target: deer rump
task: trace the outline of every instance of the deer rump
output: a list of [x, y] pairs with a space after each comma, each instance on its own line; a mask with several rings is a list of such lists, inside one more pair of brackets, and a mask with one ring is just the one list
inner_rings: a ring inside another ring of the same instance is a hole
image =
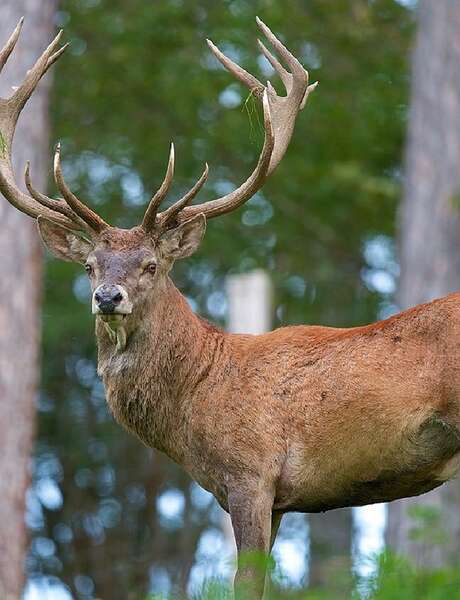
[[[274, 510], [318, 512], [341, 507], [384, 502], [425, 493], [454, 477], [460, 468], [460, 423], [456, 377], [449, 376], [455, 357], [452, 353], [450, 336], [439, 335], [439, 321], [430, 323], [419, 309], [412, 310], [371, 326], [348, 329], [313, 327], [288, 328], [265, 335], [269, 344], [276, 333], [280, 337], [275, 356], [265, 357], [269, 372], [282, 359], [288, 368], [277, 377], [271, 410], [283, 413], [286, 442], [286, 456], [276, 487]], [[445, 300], [432, 302], [430, 309], [441, 317], [447, 304], [458, 303], [458, 293]], [[253, 359], [259, 365], [265, 361], [253, 354]], [[446, 318], [445, 329], [453, 328]], [[434, 345], [433, 338], [444, 340]]]

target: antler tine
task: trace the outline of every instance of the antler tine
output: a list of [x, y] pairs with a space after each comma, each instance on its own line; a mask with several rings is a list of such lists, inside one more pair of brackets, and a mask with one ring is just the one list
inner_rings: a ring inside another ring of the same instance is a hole
[[275, 142], [275, 137], [272, 124], [271, 113], [267, 94], [264, 90], [263, 99], [264, 123], [265, 136], [264, 143], [257, 165], [254, 170], [246, 181], [236, 189], [223, 197], [202, 204], [184, 208], [178, 216], [180, 221], [187, 220], [197, 214], [202, 213], [209, 219], [232, 211], [242, 205], [260, 189], [265, 181], [268, 173]]
[[209, 48], [222, 65], [230, 72], [243, 84], [247, 87], [257, 96], [261, 98], [264, 90], [264, 85], [255, 77], [229, 58], [208, 38], [206, 41]]
[[269, 62], [280, 77], [287, 91], [291, 83], [292, 79], [291, 75], [283, 66], [277, 59], [266, 47], [260, 39], [258, 39], [257, 42], [260, 49]]
[[256, 17], [256, 22], [259, 28], [281, 57], [286, 63], [293, 73], [308, 81], [308, 73], [297, 59], [282, 43], [273, 33], [265, 23], [258, 17]]
[[202, 188], [208, 178], [209, 168], [207, 163], [205, 163], [205, 167], [203, 172], [199, 179], [191, 189], [186, 194], [167, 209], [158, 215], [158, 220], [161, 228], [165, 228], [170, 223], [174, 221], [177, 216], [194, 198]]
[[310, 94], [312, 92], [316, 89], [319, 83], [320, 82], [316, 81], [312, 84], [308, 85], [300, 105], [300, 110], [304, 110], [303, 109]]
[[54, 159], [54, 176], [56, 184], [68, 205], [76, 215], [82, 219], [91, 229], [97, 233], [99, 233], [103, 230], [109, 228], [109, 225], [101, 217], [82, 202], [74, 195], [68, 187], [63, 176], [60, 158], [60, 144], [57, 143]]
[[175, 156], [174, 144], [171, 143], [167, 168], [165, 176], [162, 183], [157, 191], [152, 198], [145, 213], [142, 223], [142, 227], [147, 231], [153, 230], [155, 226], [158, 209], [161, 203], [164, 199], [169, 191], [174, 176]]
[[58, 50], [53, 54], [52, 54], [48, 60], [46, 67], [45, 74], [47, 71], [58, 59], [67, 49], [70, 45], [70, 42], [67, 42]]
[[22, 83], [11, 97], [9, 103], [16, 118], [19, 114], [36, 87], [38, 83], [51, 65], [58, 59], [68, 46], [68, 43], [56, 51], [64, 30], [60, 30], [54, 39], [44, 51], [32, 67], [27, 73]]
[[0, 53], [0, 72], [1, 72], [8, 59], [16, 44], [19, 37], [24, 20], [24, 17], [21, 17], [16, 27], [7, 41]]
[[[46, 71], [62, 54], [68, 46], [65, 46], [56, 51], [61, 36], [59, 34], [43, 53], [26, 76], [21, 86], [7, 99], [0, 98], [0, 191], [13, 206], [24, 213], [34, 218], [40, 215], [74, 230], [82, 230], [82, 224], [62, 209], [62, 205], [49, 198], [44, 202], [37, 200], [38, 196], [29, 195], [25, 193], [17, 186], [14, 176], [12, 165], [11, 152], [14, 133], [19, 114], [42, 76]], [[4, 46], [0, 51], [0, 72], [13, 50], [20, 34], [23, 23], [22, 17], [13, 32]], [[47, 197], [40, 195], [42, 200]]]
[[50, 198], [34, 188], [30, 176], [30, 162], [27, 160], [24, 176], [26, 188], [34, 200], [46, 207], [54, 211], [58, 212], [72, 220], [77, 224], [87, 226], [71, 209], [66, 203], [61, 200], [55, 200]]

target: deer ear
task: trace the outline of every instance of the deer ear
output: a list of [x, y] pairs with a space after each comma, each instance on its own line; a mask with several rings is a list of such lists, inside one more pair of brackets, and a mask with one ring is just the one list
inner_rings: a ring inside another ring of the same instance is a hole
[[93, 244], [77, 233], [61, 225], [59, 225], [44, 217], [40, 216], [37, 218], [39, 233], [45, 245], [55, 257], [63, 260], [81, 263], [85, 263], [88, 255], [93, 249]]
[[206, 219], [204, 215], [200, 213], [189, 220], [184, 222], [174, 229], [168, 230], [161, 236], [159, 242], [161, 252], [166, 256], [175, 259], [188, 257], [193, 254], [200, 244], [203, 238], [206, 228]]

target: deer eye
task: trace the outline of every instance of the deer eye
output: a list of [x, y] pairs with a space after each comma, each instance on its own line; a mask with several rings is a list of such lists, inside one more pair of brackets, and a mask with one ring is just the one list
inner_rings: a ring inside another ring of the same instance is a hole
[[91, 275], [93, 272], [93, 267], [89, 264], [85, 264], [85, 267], [84, 267], [88, 275]]
[[151, 262], [145, 267], [145, 271], [151, 274], [155, 274], [156, 270], [157, 267], [155, 263]]

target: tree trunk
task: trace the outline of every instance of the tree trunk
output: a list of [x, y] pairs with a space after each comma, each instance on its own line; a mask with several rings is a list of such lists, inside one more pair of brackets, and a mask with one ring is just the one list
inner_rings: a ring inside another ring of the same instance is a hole
[[322, 587], [335, 588], [343, 591], [351, 581], [351, 554], [352, 532], [352, 509], [339, 509], [322, 513], [309, 515], [310, 552], [309, 573], [309, 585], [314, 588]]
[[[27, 541], [24, 519], [25, 495], [30, 479], [30, 458], [33, 442], [35, 415], [34, 405], [38, 378], [39, 311], [40, 305], [41, 251], [34, 222], [14, 209], [1, 196], [0, 208], [0, 407], [0, 598], [19, 599], [24, 582], [24, 561]], [[43, 49], [49, 42], [53, 27], [54, 0], [1, 0], [0, 45], [4, 43], [23, 14], [26, 18], [23, 33], [16, 49], [1, 76], [0, 93], [3, 97], [10, 95], [12, 85], [17, 85]], [[20, 180], [22, 176], [26, 159], [30, 159], [39, 190], [45, 188], [46, 178], [45, 161], [48, 154], [47, 83], [43, 82], [22, 115], [15, 141], [14, 166]]]
[[[402, 309], [460, 289], [460, 31], [460, 2], [456, 0], [421, 0], [419, 8], [419, 29], [413, 64], [413, 79], [406, 162], [406, 177], [404, 195], [400, 218], [400, 253], [401, 257], [400, 304]], [[387, 539], [391, 547], [397, 552], [406, 554], [418, 564], [431, 567], [457, 562], [460, 551], [460, 481], [455, 481], [419, 498], [401, 501], [390, 505]]]

